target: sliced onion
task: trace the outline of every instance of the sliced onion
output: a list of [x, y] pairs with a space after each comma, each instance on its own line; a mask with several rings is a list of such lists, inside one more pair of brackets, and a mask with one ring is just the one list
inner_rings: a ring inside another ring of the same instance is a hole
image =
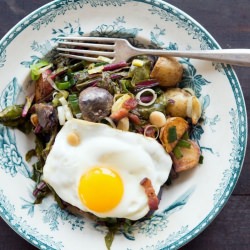
[[60, 97], [59, 99], [60, 103], [64, 106], [65, 104], [67, 107], [68, 103], [64, 97]]
[[64, 110], [63, 106], [59, 106], [57, 107], [58, 115], [59, 123], [62, 127], [65, 123], [66, 119]]
[[47, 80], [54, 89], [60, 92], [60, 91], [57, 87], [55, 83], [49, 75], [46, 80]]
[[[149, 106], [153, 104], [157, 98], [157, 95], [153, 89], [146, 88], [148, 89], [145, 89], [137, 93], [136, 98], [138, 100], [138, 104], [144, 106]], [[151, 93], [153, 98], [152, 99], [150, 102], [143, 102], [141, 99], [142, 94], [146, 92], [150, 92]]]
[[141, 96], [140, 99], [143, 103], [149, 103], [151, 100], [152, 102], [153, 96]]
[[73, 118], [73, 115], [68, 105], [63, 105], [64, 110], [65, 114], [66, 120], [69, 120]]
[[[103, 121], [104, 120], [108, 122], [108, 123], [112, 128], [116, 128], [116, 126], [112, 119], [108, 117], [106, 117], [101, 120]], [[101, 123], [103, 123], [102, 121]]]
[[81, 119], [82, 117], [82, 113], [79, 113], [75, 114], [75, 115], [77, 119]]
[[145, 127], [144, 132], [144, 136], [147, 136], [148, 138], [147, 133], [148, 130], [153, 128], [156, 132], [156, 136], [155, 134], [154, 137], [150, 137], [156, 139], [160, 136], [159, 135], [160, 131], [158, 127], [154, 125], [149, 125]]

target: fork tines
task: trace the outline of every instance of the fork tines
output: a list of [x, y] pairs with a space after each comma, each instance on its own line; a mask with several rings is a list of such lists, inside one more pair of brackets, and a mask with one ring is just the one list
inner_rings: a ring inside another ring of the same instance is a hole
[[108, 58], [113, 59], [115, 55], [114, 49], [115, 47], [114, 39], [110, 38], [90, 37], [63, 37], [64, 41], [60, 42], [59, 43], [59, 47], [56, 49], [64, 53], [60, 53], [60, 55], [71, 58], [84, 60], [94, 62], [100, 61], [98, 59], [99, 56], [103, 56]]

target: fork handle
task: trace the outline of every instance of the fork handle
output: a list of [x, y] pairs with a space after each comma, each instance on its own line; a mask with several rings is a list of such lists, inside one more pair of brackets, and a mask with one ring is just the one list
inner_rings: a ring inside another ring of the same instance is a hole
[[226, 49], [208, 50], [186, 51], [170, 51], [158, 50], [136, 49], [136, 51], [137, 55], [148, 54], [159, 56], [185, 57], [189, 58], [207, 60], [215, 62], [224, 63], [234, 65], [250, 67], [250, 49]]

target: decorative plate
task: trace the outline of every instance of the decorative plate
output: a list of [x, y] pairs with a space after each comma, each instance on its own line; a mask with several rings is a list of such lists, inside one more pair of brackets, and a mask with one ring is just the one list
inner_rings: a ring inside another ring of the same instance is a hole
[[[192, 88], [198, 97], [203, 100], [204, 121], [202, 125], [195, 128], [194, 139], [198, 141], [204, 156], [204, 163], [195, 169], [182, 174], [169, 187], [164, 190], [159, 210], [149, 219], [136, 223], [129, 232], [121, 232], [116, 235], [111, 249], [141, 250], [158, 249], [177, 249], [198, 235], [215, 217], [220, 211], [228, 199], [239, 177], [246, 148], [247, 134], [247, 120], [244, 100], [238, 80], [231, 66], [184, 58], [179, 59], [184, 67], [184, 78], [180, 86]], [[1, 77], [0, 96], [0, 109], [17, 102], [24, 102], [26, 87], [30, 83], [29, 72], [29, 66], [40, 59], [52, 49], [62, 37], [72, 35], [119, 37], [126, 38], [135, 46], [152, 48], [159, 47], [170, 50], [187, 49], [216, 49], [220, 47], [212, 36], [198, 23], [186, 14], [175, 7], [162, 1], [153, 0], [56, 0], [42, 7], [29, 15], [16, 25], [0, 42], [0, 73]], [[30, 177], [32, 173], [30, 165], [25, 161], [25, 153], [33, 146], [32, 139], [19, 132], [0, 126], [0, 213], [2, 217], [15, 231], [32, 244], [41, 249], [57, 250], [70, 249], [79, 250], [84, 246], [87, 249], [106, 249], [104, 238], [107, 229], [96, 225], [90, 219], [76, 217], [60, 209], [52, 198], [48, 198], [40, 205], [33, 205], [34, 199], [32, 195], [34, 184]]]

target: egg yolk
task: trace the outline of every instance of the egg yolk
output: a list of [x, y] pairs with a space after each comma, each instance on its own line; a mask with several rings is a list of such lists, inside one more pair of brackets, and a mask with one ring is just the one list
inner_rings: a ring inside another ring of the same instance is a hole
[[88, 208], [93, 211], [98, 212], [106, 212], [111, 210], [117, 206], [121, 200], [123, 195], [124, 189], [122, 181], [119, 175], [111, 169], [102, 167], [95, 167], [90, 170], [81, 177], [78, 189], [79, 196], [83, 204]]

